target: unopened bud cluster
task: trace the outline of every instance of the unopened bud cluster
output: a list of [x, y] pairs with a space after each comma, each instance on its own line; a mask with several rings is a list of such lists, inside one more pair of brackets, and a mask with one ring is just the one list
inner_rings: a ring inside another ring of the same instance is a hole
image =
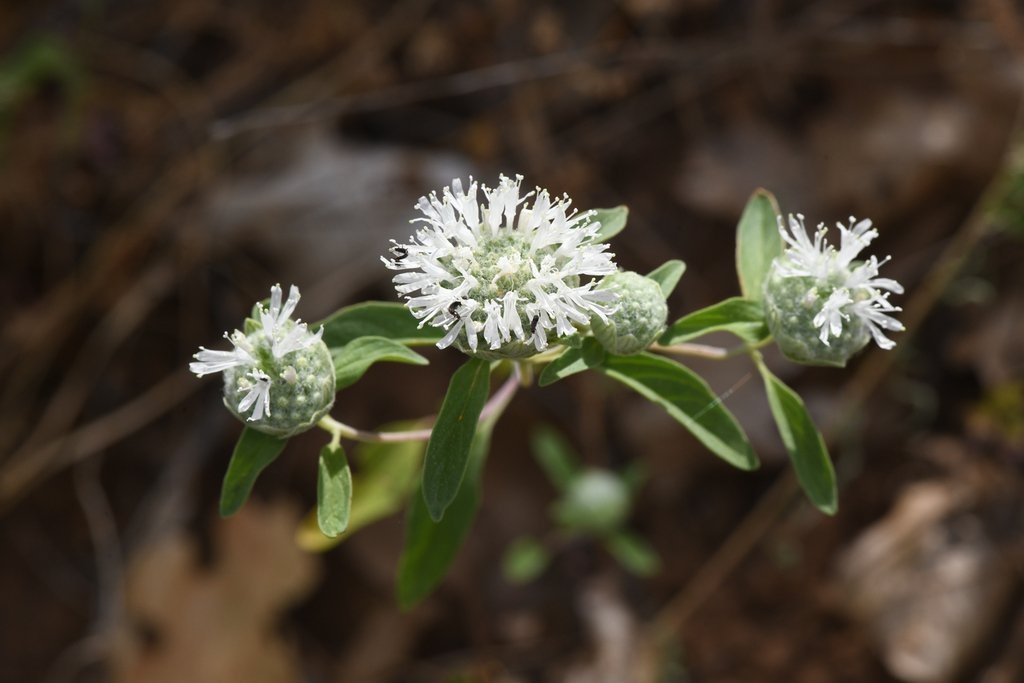
[[902, 310], [889, 302], [890, 293], [902, 293], [903, 287], [894, 280], [877, 276], [882, 263], [874, 255], [863, 261], [855, 261], [856, 256], [878, 236], [869, 220], [850, 219], [849, 227], [838, 223], [841, 239], [839, 250], [827, 243], [825, 226], [820, 224], [812, 240], [805, 229], [802, 216], [789, 216], [788, 228], [779, 217], [780, 233], [788, 246], [784, 253], [774, 260], [764, 282], [764, 304], [767, 324], [781, 351], [793, 361], [809, 364], [842, 366], [872, 339], [883, 349], [891, 349], [895, 343], [882, 332], [903, 330], [903, 325], [889, 314]]
[[330, 410], [335, 397], [335, 373], [331, 354], [321, 338], [323, 329], [311, 334], [306, 324], [290, 318], [299, 300], [299, 288], [292, 286], [287, 301], [282, 305], [282, 292], [279, 284], [272, 287], [269, 307], [258, 306], [258, 319], [249, 321], [247, 334], [237, 330], [226, 336], [233, 345], [233, 349], [224, 351], [201, 348], [189, 369], [200, 376], [215, 372], [224, 372], [224, 403], [232, 413], [256, 430], [279, 437], [287, 437], [308, 430]]
[[616, 298], [616, 308], [605, 317], [592, 317], [591, 328], [596, 339], [610, 352], [617, 355], [631, 355], [643, 351], [664, 331], [668, 314], [668, 307], [660, 285], [651, 279], [632, 271], [613, 273], [602, 280], [596, 289], [613, 293]]

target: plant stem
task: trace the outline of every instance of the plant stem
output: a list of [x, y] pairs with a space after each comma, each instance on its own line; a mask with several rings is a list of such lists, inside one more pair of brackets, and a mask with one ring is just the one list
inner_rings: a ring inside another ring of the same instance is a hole
[[725, 348], [711, 345], [690, 343], [680, 343], [667, 346], [655, 343], [650, 346], [650, 350], [667, 354], [674, 355], [705, 358], [715, 360], [724, 360], [755, 351], [771, 343], [773, 338], [769, 337], [753, 344], [745, 343], [729, 348]]
[[[335, 444], [342, 438], [363, 442], [386, 443], [393, 443], [413, 441], [425, 441], [430, 438], [433, 427], [413, 430], [381, 432], [359, 429], [341, 422], [326, 414], [316, 425], [331, 434], [331, 443]], [[513, 364], [513, 372], [497, 391], [490, 397], [482, 410], [479, 418], [481, 422], [505, 408], [518, 389], [521, 379], [521, 373], [517, 364]]]

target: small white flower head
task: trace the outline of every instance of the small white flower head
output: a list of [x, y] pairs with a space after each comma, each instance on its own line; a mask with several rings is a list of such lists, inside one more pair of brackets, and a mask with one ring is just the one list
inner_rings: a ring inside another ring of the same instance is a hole
[[841, 366], [872, 339], [883, 349], [892, 349], [896, 343], [884, 335], [886, 331], [901, 331], [905, 327], [891, 314], [902, 310], [889, 302], [889, 295], [903, 293], [903, 287], [895, 280], [879, 277], [879, 269], [888, 259], [880, 262], [874, 255], [863, 261], [854, 260], [879, 234], [868, 219], [858, 221], [851, 217], [848, 225], [837, 223], [840, 234], [839, 249], [827, 242], [825, 224], [819, 225], [812, 238], [805, 228], [803, 215], [789, 216], [786, 223], [780, 215], [778, 219], [780, 233], [787, 247], [774, 261], [764, 282], [764, 302], [768, 326], [783, 353], [792, 360], [803, 363]]
[[245, 327], [249, 334], [236, 330], [224, 336], [233, 344], [231, 350], [212, 350], [201, 347], [189, 369], [198, 376], [219, 372], [224, 372], [224, 402], [230, 411], [255, 430], [281, 437], [291, 436], [311, 428], [333, 405], [335, 390], [335, 373], [331, 355], [322, 339], [323, 327], [314, 333], [309, 331], [307, 324], [291, 318], [300, 298], [298, 287], [291, 286], [287, 300], [282, 304], [282, 288], [276, 284], [271, 290], [269, 305], [258, 304]]
[[[420, 322], [447, 330], [437, 347], [444, 348], [452, 345], [469, 354], [488, 359], [525, 357], [544, 350], [551, 338], [564, 339], [589, 326], [591, 315], [603, 320], [613, 308], [614, 294], [595, 289], [596, 278], [616, 272], [613, 256], [597, 238], [600, 224], [591, 220], [591, 212], [576, 213], [568, 196], [553, 200], [545, 189], [521, 194], [522, 176], [511, 179], [502, 175], [494, 190], [471, 180], [467, 192], [458, 178], [441, 193], [421, 197], [416, 208], [424, 215], [412, 221], [422, 224], [406, 244], [394, 243], [390, 250], [392, 258], [381, 258], [389, 269], [403, 271], [393, 278], [397, 293], [406, 298], [410, 311]], [[483, 201], [478, 200], [478, 189], [483, 189]]]
[[626, 271], [612, 274], [604, 278], [596, 289], [600, 291], [611, 291], [617, 296], [617, 308], [605, 318], [592, 317], [592, 330], [595, 337], [609, 352], [619, 355], [629, 355], [642, 352], [664, 331], [668, 314], [668, 307], [660, 285], [655, 281], [636, 272]]

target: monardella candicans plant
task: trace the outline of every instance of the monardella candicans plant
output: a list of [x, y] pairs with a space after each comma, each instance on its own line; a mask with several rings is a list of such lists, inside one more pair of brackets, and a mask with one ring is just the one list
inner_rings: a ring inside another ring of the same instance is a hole
[[[744, 354], [755, 364], [780, 437], [808, 500], [828, 515], [838, 511], [838, 489], [826, 442], [800, 396], [775, 375], [761, 349], [775, 342], [789, 359], [802, 363], [841, 366], [872, 339], [887, 350], [895, 344], [886, 334], [904, 329], [889, 298], [904, 291], [897, 281], [878, 275], [884, 260], [859, 255], [878, 235], [868, 219], [839, 225], [838, 247], [828, 243], [824, 225], [808, 235], [801, 215], [782, 218], [775, 198], [764, 189], [754, 192], [736, 227], [736, 273], [741, 294], [671, 318], [672, 292], [685, 286], [686, 263], [673, 255], [646, 273], [619, 270], [608, 242], [627, 227], [627, 206], [576, 211], [567, 196], [555, 197], [541, 187], [523, 192], [521, 176], [499, 176], [495, 187], [459, 180], [418, 200], [414, 232], [405, 242], [393, 241], [384, 262], [401, 301], [369, 301], [343, 306], [313, 326], [293, 318], [300, 299], [298, 287], [271, 287], [269, 300], [256, 304], [240, 328], [225, 334], [231, 348], [198, 350], [189, 369], [199, 376], [223, 372], [223, 403], [244, 424], [226, 472], [220, 498], [220, 514], [232, 515], [244, 505], [258, 476], [284, 450], [289, 438], [314, 427], [327, 433], [316, 466], [316, 530], [304, 526], [296, 539], [309, 549], [321, 551], [379, 519], [408, 508], [405, 546], [397, 573], [397, 598], [408, 609], [440, 583], [472, 523], [490, 445], [501, 416], [521, 388], [535, 386], [523, 399], [587, 372], [599, 378], [602, 394], [616, 383], [674, 420], [712, 454], [745, 471], [758, 468], [759, 459], [725, 393], [714, 390], [687, 357], [724, 361]], [[550, 509], [558, 533], [521, 543], [515, 576], [537, 575], [562, 544], [544, 541], [567, 534], [597, 543], [639, 577], [658, 571], [657, 553], [628, 529], [641, 470], [585, 466], [551, 435], [534, 441], [538, 462], [562, 494]], [[418, 348], [433, 345], [465, 353], [431, 416], [354, 427], [329, 411], [374, 414], [355, 394], [335, 403], [335, 393], [349, 390], [379, 363], [404, 363], [408, 379], [376, 383], [375, 394], [395, 386], [429, 392], [430, 386], [411, 373], [433, 359]], [[727, 346], [696, 342], [726, 332]], [[349, 466], [347, 448], [354, 448], [356, 473]]]

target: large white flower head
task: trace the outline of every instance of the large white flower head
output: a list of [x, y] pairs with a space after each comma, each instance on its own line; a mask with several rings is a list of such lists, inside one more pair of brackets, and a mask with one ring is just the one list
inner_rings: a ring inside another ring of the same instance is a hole
[[278, 436], [288, 436], [307, 430], [329, 410], [334, 400], [335, 376], [331, 354], [322, 340], [323, 328], [311, 333], [306, 323], [290, 319], [301, 297], [298, 288], [292, 284], [287, 300], [283, 302], [281, 285], [273, 285], [269, 305], [256, 304], [253, 317], [245, 322], [248, 334], [237, 329], [224, 335], [234, 347], [229, 350], [213, 350], [201, 347], [188, 368], [198, 376], [219, 372], [224, 372], [224, 403], [234, 414], [257, 430]]
[[879, 277], [879, 269], [888, 259], [880, 261], [873, 255], [862, 261], [856, 258], [879, 235], [869, 219], [857, 220], [851, 217], [847, 226], [837, 222], [840, 238], [839, 249], [827, 242], [827, 227], [820, 223], [812, 238], [807, 232], [802, 215], [789, 215], [787, 222], [778, 216], [779, 231], [786, 245], [785, 251], [773, 263], [764, 284], [766, 315], [772, 333], [783, 352], [792, 359], [804, 362], [842, 365], [872, 338], [882, 349], [892, 349], [896, 343], [883, 332], [904, 330], [903, 325], [891, 315], [902, 310], [889, 301], [889, 295], [903, 293], [903, 287], [893, 279]]
[[[567, 195], [553, 200], [543, 188], [521, 195], [522, 175], [511, 179], [503, 175], [493, 190], [470, 179], [467, 192], [458, 178], [438, 196], [435, 192], [421, 198], [415, 207], [424, 215], [412, 221], [421, 225], [407, 243], [393, 243], [391, 257], [382, 259], [389, 269], [403, 271], [393, 278], [397, 290], [421, 325], [427, 324], [447, 330], [437, 347], [444, 348], [453, 344], [467, 353], [488, 358], [523, 357], [546, 349], [550, 337], [566, 338], [587, 327], [592, 315], [605, 320], [616, 298], [612, 292], [595, 290], [596, 278], [616, 272], [613, 256], [597, 239], [600, 226], [589, 212], [575, 212]], [[478, 189], [483, 190], [484, 200], [478, 201]]]

